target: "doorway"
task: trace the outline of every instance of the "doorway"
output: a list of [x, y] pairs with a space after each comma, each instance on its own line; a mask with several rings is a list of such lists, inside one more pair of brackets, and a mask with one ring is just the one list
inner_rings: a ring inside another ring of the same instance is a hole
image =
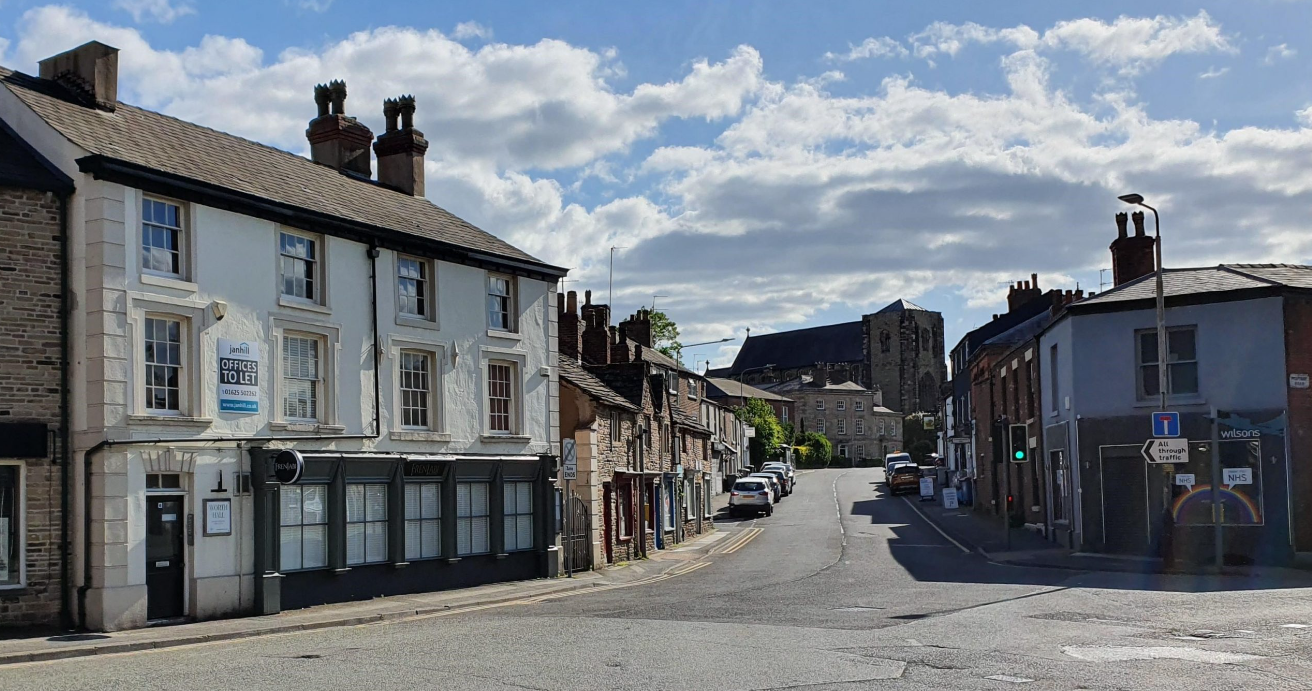
[[184, 613], [185, 567], [185, 531], [184, 496], [147, 496], [146, 540], [147, 620], [160, 620], [182, 617]]

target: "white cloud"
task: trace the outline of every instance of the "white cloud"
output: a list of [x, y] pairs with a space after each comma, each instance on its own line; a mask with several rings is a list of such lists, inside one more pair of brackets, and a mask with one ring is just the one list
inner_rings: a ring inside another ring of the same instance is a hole
[[4, 64], [8, 61], [6, 56], [7, 50], [10, 44], [9, 40], [3, 37], [0, 37], [0, 64]]
[[1286, 43], [1282, 43], [1268, 48], [1264, 61], [1265, 64], [1270, 65], [1275, 64], [1276, 62], [1290, 59], [1296, 56], [1297, 50], [1289, 47]]
[[296, 6], [303, 10], [320, 13], [326, 12], [332, 5], [335, 0], [294, 0]]
[[853, 46], [849, 44], [849, 52], [842, 54], [838, 54], [831, 52], [825, 53], [825, 59], [832, 61], [851, 61], [879, 57], [904, 57], [908, 55], [907, 49], [894, 39], [888, 37], [867, 38], [859, 45]]
[[487, 40], [492, 38], [493, 34], [492, 30], [477, 23], [477, 22], [470, 21], [458, 23], [451, 35], [455, 40], [466, 40], [474, 38]]
[[113, 6], [117, 9], [123, 10], [131, 14], [135, 22], [140, 23], [153, 21], [162, 24], [168, 24], [183, 16], [197, 13], [196, 9], [190, 3], [180, 0], [175, 4], [169, 0], [115, 0]]
[[1229, 67], [1216, 68], [1211, 66], [1208, 70], [1198, 75], [1198, 79], [1213, 79], [1224, 75], [1230, 71]]
[[953, 58], [965, 45], [1004, 43], [1021, 50], [1066, 50], [1081, 54], [1096, 64], [1114, 67], [1124, 72], [1132, 73], [1153, 65], [1172, 55], [1190, 53], [1237, 53], [1232, 41], [1205, 11], [1200, 11], [1198, 15], [1188, 18], [1160, 16], [1149, 18], [1119, 17], [1110, 23], [1090, 18], [1059, 22], [1041, 34], [1025, 25], [999, 29], [968, 22], [960, 25], [936, 22], [908, 38], [914, 55], [931, 61], [942, 54]]

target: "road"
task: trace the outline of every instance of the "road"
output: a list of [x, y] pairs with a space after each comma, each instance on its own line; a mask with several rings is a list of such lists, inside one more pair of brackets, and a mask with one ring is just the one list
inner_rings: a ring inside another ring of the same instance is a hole
[[759, 527], [759, 534], [735, 551], [713, 555], [704, 567], [652, 584], [393, 623], [325, 630], [153, 651], [0, 667], [0, 689], [315, 689], [699, 689], [1029, 688], [1312, 689], [1312, 591], [1295, 589], [1261, 589], [1239, 580], [1077, 572], [996, 565], [957, 546], [918, 516], [912, 500], [884, 496], [879, 469], [811, 471], [770, 518], [718, 521], [728, 547], [740, 532]]

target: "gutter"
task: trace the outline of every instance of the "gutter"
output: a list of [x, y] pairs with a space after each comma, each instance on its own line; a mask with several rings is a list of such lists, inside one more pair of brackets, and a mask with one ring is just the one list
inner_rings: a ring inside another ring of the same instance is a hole
[[374, 387], [374, 421], [372, 434], [342, 435], [295, 435], [244, 437], [238, 436], [192, 437], [102, 440], [84, 452], [83, 490], [84, 494], [83, 519], [83, 584], [77, 589], [79, 621], [79, 628], [86, 630], [87, 614], [86, 600], [92, 578], [91, 554], [92, 464], [94, 458], [101, 450], [115, 446], [133, 446], [163, 444], [198, 443], [251, 443], [313, 441], [375, 440], [381, 437], [380, 364], [377, 295], [377, 260], [380, 254], [377, 245], [371, 245], [367, 251], [371, 266], [371, 302], [373, 339]]

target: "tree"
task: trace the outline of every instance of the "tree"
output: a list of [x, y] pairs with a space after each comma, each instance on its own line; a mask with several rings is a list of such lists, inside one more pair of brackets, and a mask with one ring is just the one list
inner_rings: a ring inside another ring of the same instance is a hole
[[652, 344], [657, 350], [670, 357], [677, 359], [679, 351], [683, 346], [678, 342], [679, 330], [675, 322], [668, 317], [664, 312], [653, 310], [649, 315], [651, 330]]
[[781, 444], [787, 446], [793, 446], [797, 438], [797, 434], [793, 422], [781, 422], [781, 433], [782, 431]]
[[925, 429], [925, 418], [934, 419], [932, 414], [915, 413], [905, 417], [903, 427], [903, 450], [910, 454], [913, 461], [924, 466], [927, 456], [935, 451], [937, 447], [936, 443], [937, 439], [935, 429]]
[[798, 436], [798, 447], [801, 451], [807, 466], [814, 467], [827, 467], [832, 457], [832, 445], [825, 435], [817, 432], [804, 432]]
[[738, 408], [735, 412], [736, 418], [755, 428], [754, 437], [750, 439], [750, 452], [753, 463], [758, 465], [777, 455], [780, 443], [783, 437], [783, 430], [770, 405], [759, 399], [749, 399], [744, 407]]

